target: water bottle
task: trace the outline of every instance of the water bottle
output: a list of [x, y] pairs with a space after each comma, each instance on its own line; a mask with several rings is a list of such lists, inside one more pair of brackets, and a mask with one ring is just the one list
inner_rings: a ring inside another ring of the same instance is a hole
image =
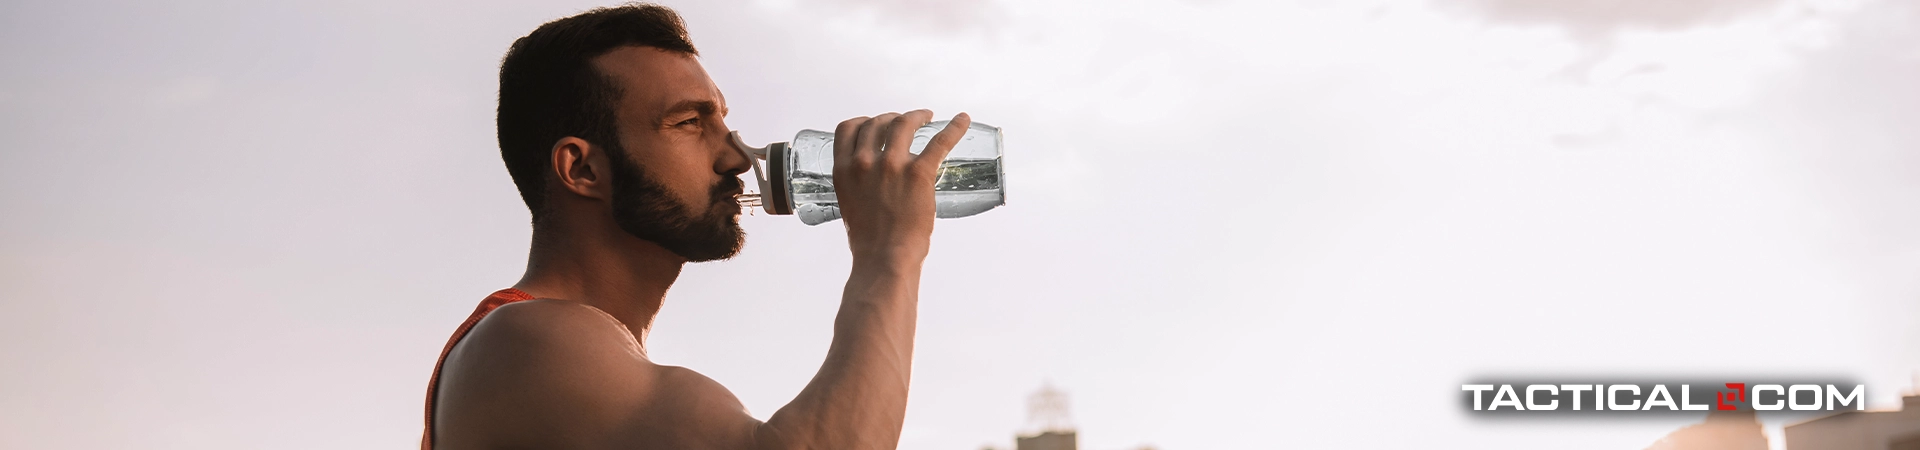
[[[841, 218], [833, 185], [834, 133], [815, 130], [802, 130], [789, 142], [776, 142], [760, 149], [746, 145], [736, 130], [732, 135], [734, 145], [749, 156], [760, 189], [758, 193], [740, 195], [738, 199], [744, 208], [759, 207], [769, 214], [796, 215], [807, 225], [816, 225]], [[972, 216], [1005, 204], [1002, 135], [999, 128], [974, 121], [941, 165], [935, 186], [936, 218], [955, 218]], [[917, 129], [908, 152], [920, 154], [932, 137], [947, 125], [949, 121], [935, 121]]]

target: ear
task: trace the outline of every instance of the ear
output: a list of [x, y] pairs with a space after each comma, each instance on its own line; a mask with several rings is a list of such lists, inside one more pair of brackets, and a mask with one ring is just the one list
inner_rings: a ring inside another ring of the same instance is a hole
[[551, 166], [560, 190], [576, 195], [596, 199], [609, 199], [611, 194], [610, 160], [602, 148], [592, 145], [583, 139], [570, 136], [562, 138], [555, 143], [551, 151]]

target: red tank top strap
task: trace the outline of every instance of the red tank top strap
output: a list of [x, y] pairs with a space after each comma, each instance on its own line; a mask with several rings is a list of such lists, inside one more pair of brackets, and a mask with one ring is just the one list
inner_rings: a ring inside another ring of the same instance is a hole
[[533, 300], [534, 297], [520, 290], [510, 288], [497, 291], [485, 298], [468, 318], [457, 328], [449, 339], [436, 363], [426, 396], [425, 407], [425, 423], [421, 445], [422, 450], [431, 450], [433, 446], [434, 428], [433, 430], [435, 400], [441, 368], [444, 364], [448, 353], [475, 325], [489, 313], [500, 306], [520, 301]]

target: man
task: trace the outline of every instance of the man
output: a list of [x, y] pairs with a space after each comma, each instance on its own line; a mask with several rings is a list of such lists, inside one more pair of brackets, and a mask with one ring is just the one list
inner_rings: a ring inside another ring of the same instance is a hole
[[907, 398], [919, 275], [928, 250], [934, 212], [933, 188], [939, 163], [969, 125], [962, 113], [917, 156], [905, 151], [916, 128], [932, 120], [927, 110], [849, 119], [836, 128], [834, 179], [854, 260], [827, 357], [818, 374], [794, 400], [763, 423], [750, 416], [727, 388], [691, 370], [651, 363], [641, 340], [683, 264], [732, 257], [743, 243], [736, 200], [750, 160], [729, 140], [724, 98], [705, 73], [676, 13], [652, 4], [599, 9], [546, 24], [515, 42], [503, 62], [497, 123], [502, 156], [533, 217], [533, 237], [526, 274], [518, 283], [487, 298], [451, 339], [429, 387], [424, 448], [727, 448], [892, 448], [897, 444]]

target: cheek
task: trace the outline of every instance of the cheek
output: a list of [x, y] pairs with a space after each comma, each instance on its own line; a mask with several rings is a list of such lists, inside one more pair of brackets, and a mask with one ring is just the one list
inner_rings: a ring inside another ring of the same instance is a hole
[[636, 155], [639, 163], [644, 167], [648, 176], [666, 189], [682, 204], [690, 207], [695, 212], [704, 211], [712, 204], [711, 189], [715, 182], [712, 178], [711, 161], [705, 161], [691, 149], [669, 149], [665, 146], [655, 147], [666, 150], [644, 155]]

